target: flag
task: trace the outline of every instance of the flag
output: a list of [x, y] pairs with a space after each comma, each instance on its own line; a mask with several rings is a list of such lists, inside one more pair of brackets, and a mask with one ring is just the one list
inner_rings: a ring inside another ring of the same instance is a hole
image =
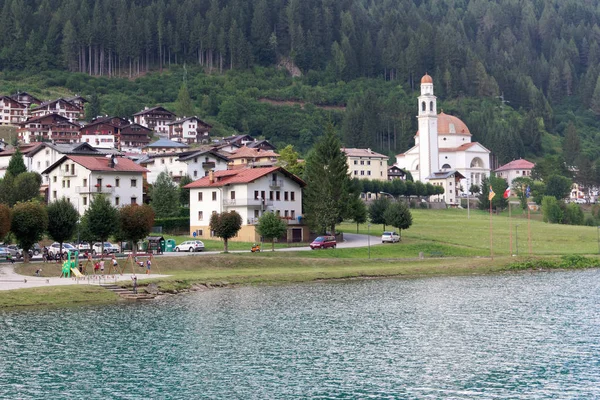
[[526, 188], [526, 190], [525, 194], [526, 198], [529, 198], [531, 194], [530, 186], [529, 185]]
[[494, 198], [495, 194], [495, 193], [492, 188], [491, 185], [489, 189], [489, 193], [488, 200], [490, 201]]
[[503, 197], [504, 199], [508, 199], [510, 196], [511, 191], [510, 187], [506, 189], [503, 195]]

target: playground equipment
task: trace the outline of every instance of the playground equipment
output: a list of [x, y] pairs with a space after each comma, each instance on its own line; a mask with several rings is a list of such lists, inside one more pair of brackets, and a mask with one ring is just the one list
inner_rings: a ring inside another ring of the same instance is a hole
[[261, 251], [260, 246], [260, 244], [254, 244], [251, 248], [251, 252], [259, 252]]
[[61, 277], [71, 277], [71, 271], [77, 278], [79, 275], [83, 276], [78, 270], [79, 254], [78, 250], [74, 250], [68, 249], [66, 255], [67, 253], [67, 258], [63, 263]]
[[[158, 266], [152, 253], [143, 254], [145, 253], [139, 253], [135, 255], [131, 254], [129, 255], [126, 262], [127, 264], [131, 265], [131, 269], [134, 274], [135, 272], [135, 266], [146, 268], [147, 261], [150, 261], [152, 265], [152, 268], [156, 268], [158, 272]], [[125, 266], [123, 266], [124, 271]], [[141, 259], [145, 258], [146, 260]]]

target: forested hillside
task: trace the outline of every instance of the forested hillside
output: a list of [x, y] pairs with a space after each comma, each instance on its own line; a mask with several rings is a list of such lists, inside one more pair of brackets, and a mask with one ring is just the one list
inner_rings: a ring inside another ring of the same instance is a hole
[[[174, 0], [152, 1], [97, 0], [0, 0], [0, 69], [37, 72], [55, 68], [97, 76], [135, 76], [180, 65], [197, 65], [212, 75], [190, 74], [190, 85], [204, 92], [191, 91], [197, 106], [212, 115], [227, 127], [283, 141], [275, 131], [240, 117], [237, 108], [250, 106], [234, 102], [249, 99], [253, 108], [260, 97], [300, 100], [319, 105], [348, 105], [344, 117], [338, 115], [346, 146], [369, 146], [391, 154], [406, 149], [414, 133], [415, 95], [419, 80], [427, 70], [433, 77], [441, 108], [464, 119], [477, 140], [494, 150], [501, 162], [520, 156], [534, 157], [566, 149], [569, 162], [574, 163], [580, 150], [594, 161], [600, 156], [600, 138], [597, 134], [600, 109], [600, 25], [600, 9], [598, 0], [440, 0], [430, 1], [408, 0]], [[305, 76], [294, 81], [276, 74], [260, 81], [265, 85], [253, 90], [242, 83], [244, 96], [204, 98], [209, 93], [236, 91], [225, 80], [213, 90], [208, 82], [228, 70], [244, 70], [277, 64], [283, 58], [292, 60]], [[299, 128], [290, 137], [306, 150], [317, 133], [308, 125], [302, 135]], [[581, 139], [584, 145], [561, 143], [570, 125], [571, 141]], [[264, 105], [274, 115], [280, 114], [273, 106]], [[166, 95], [173, 102], [177, 92]], [[107, 93], [107, 105], [114, 101]]]

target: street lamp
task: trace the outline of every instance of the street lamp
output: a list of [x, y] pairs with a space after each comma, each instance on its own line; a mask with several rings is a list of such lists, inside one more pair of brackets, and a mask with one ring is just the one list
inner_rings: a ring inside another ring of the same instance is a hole
[[369, 222], [368, 227], [368, 257], [370, 260], [370, 229], [371, 225]]
[[395, 199], [395, 198], [392, 194], [382, 191], [378, 192], [381, 194], [383, 194], [389, 196], [393, 199]]
[[598, 228], [598, 241], [599, 255], [600, 253], [600, 226], [596, 227]]

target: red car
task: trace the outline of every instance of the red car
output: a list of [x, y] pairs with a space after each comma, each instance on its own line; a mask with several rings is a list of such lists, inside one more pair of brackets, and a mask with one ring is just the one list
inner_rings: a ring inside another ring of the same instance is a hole
[[310, 248], [313, 250], [317, 249], [336, 248], [336, 240], [334, 236], [319, 236], [310, 244]]

